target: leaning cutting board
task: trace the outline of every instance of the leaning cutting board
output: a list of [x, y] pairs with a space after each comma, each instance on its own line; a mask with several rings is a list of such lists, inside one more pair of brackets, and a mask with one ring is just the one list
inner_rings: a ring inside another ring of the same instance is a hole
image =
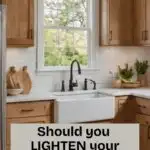
[[9, 71], [7, 73], [7, 89], [18, 89], [23, 88], [21, 86], [20, 77], [17, 71], [16, 72], [16, 68], [13, 66], [12, 65], [9, 69]]
[[23, 90], [23, 93], [21, 94], [29, 94], [31, 90], [32, 86], [32, 81], [28, 72], [27, 66], [24, 66], [19, 72], [19, 74], [22, 86]]

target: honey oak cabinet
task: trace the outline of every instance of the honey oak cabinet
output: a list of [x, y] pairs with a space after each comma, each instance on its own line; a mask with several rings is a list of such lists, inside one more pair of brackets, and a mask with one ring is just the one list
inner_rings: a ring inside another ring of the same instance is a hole
[[7, 26], [6, 30], [7, 34], [7, 43], [8, 47], [30, 47], [34, 45], [34, 0], [2, 0], [2, 4], [6, 4], [7, 8], [6, 15], [7, 13]]
[[100, 18], [99, 16], [100, 32], [99, 36], [100, 42], [100, 46], [150, 46], [150, 0], [101, 0], [99, 6], [100, 14], [99, 12]]
[[137, 45], [144, 45], [145, 41], [145, 24], [146, 26], [145, 17], [145, 0], [134, 0], [134, 28], [135, 26], [134, 31], [134, 43]]
[[139, 123], [140, 125], [140, 150], [149, 150], [150, 148], [150, 100], [142, 98], [130, 96], [123, 96], [119, 97], [116, 97], [115, 101], [116, 105], [116, 113], [115, 117], [113, 121], [113, 123]]
[[135, 123], [136, 119], [136, 113], [137, 107], [135, 99], [135, 97], [131, 96], [125, 96], [121, 97], [116, 97], [116, 101], [115, 104], [116, 104], [115, 106], [116, 114], [114, 118], [113, 123]]
[[134, 44], [137, 45], [150, 45], [150, 0], [134, 0], [134, 28], [135, 26], [134, 31]]
[[149, 150], [150, 148], [150, 116], [145, 115], [137, 114], [137, 120], [136, 118], [137, 122], [138, 123], [140, 124], [140, 150]]
[[100, 13], [100, 45], [104, 46], [111, 45], [109, 46], [122, 45], [120, 46], [132, 45], [133, 43], [133, 1], [131, 0], [102, 0], [98, 3], [100, 3], [100, 9], [99, 7]]
[[53, 123], [54, 121], [53, 117], [54, 115], [54, 103], [51, 99], [51, 101], [41, 101], [29, 102], [15, 103], [11, 103], [7, 104], [6, 127], [7, 128], [6, 133], [6, 142], [8, 150], [9, 150], [11, 143], [10, 136], [11, 124], [14, 123], [49, 123]]

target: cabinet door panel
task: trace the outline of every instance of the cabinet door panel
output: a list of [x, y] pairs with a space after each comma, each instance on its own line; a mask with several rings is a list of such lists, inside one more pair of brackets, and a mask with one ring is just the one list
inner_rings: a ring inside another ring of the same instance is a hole
[[133, 39], [133, 15], [133, 1], [129, 0], [124, 0], [126, 1], [120, 0], [109, 0], [109, 33], [110, 31], [109, 35], [109, 39], [110, 45], [132, 45]]
[[140, 127], [140, 150], [148, 150], [147, 147], [147, 140], [148, 130], [148, 126], [146, 125], [141, 124]]
[[34, 11], [33, 4], [33, 0], [3, 0], [3, 3], [7, 5], [7, 42], [8, 46], [16, 46], [14, 47], [20, 46], [25, 47], [32, 46], [33, 44], [33, 9]]
[[146, 1], [144, 0], [134, 0], [134, 43], [137, 45], [144, 45], [145, 41], [145, 7]]
[[146, 35], [145, 40], [145, 45], [150, 45], [150, 0], [146, 0], [146, 24], [145, 37]]
[[114, 118], [113, 123], [135, 123], [136, 119], [136, 102], [134, 98], [135, 97], [129, 96], [127, 97], [117, 97], [116, 100], [116, 113]]
[[147, 144], [147, 150], [149, 150], [150, 148], [150, 126], [149, 125], [148, 130], [147, 141], [148, 139]]
[[51, 121], [51, 117], [49, 116], [39, 116], [41, 117], [36, 117], [22, 118], [17, 118], [7, 119], [7, 123], [6, 127], [7, 125], [6, 136], [7, 140], [6, 141], [7, 145], [10, 145], [10, 132], [11, 124], [14, 123], [40, 123], [38, 124], [43, 123], [41, 124], [46, 123], [50, 123]]

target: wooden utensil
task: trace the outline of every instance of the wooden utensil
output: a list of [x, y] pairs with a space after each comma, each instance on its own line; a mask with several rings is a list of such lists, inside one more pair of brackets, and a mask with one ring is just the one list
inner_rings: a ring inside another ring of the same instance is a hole
[[28, 72], [27, 66], [24, 66], [19, 72], [19, 74], [22, 86], [23, 90], [23, 94], [29, 94], [30, 91], [32, 87], [32, 82], [30, 76]]
[[21, 84], [20, 79], [18, 75], [18, 72], [17, 72], [15, 67], [14, 66], [10, 67], [10, 68], [7, 74], [7, 89], [20, 89], [21, 88]]

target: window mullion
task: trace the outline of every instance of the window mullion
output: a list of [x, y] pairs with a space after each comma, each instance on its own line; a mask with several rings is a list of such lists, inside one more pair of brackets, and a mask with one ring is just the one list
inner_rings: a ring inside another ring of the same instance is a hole
[[82, 28], [76, 27], [70, 27], [56, 26], [44, 26], [45, 29], [56, 29], [69, 30], [78, 30], [85, 31], [90, 29], [88, 28], [84, 28], [80, 27]]

